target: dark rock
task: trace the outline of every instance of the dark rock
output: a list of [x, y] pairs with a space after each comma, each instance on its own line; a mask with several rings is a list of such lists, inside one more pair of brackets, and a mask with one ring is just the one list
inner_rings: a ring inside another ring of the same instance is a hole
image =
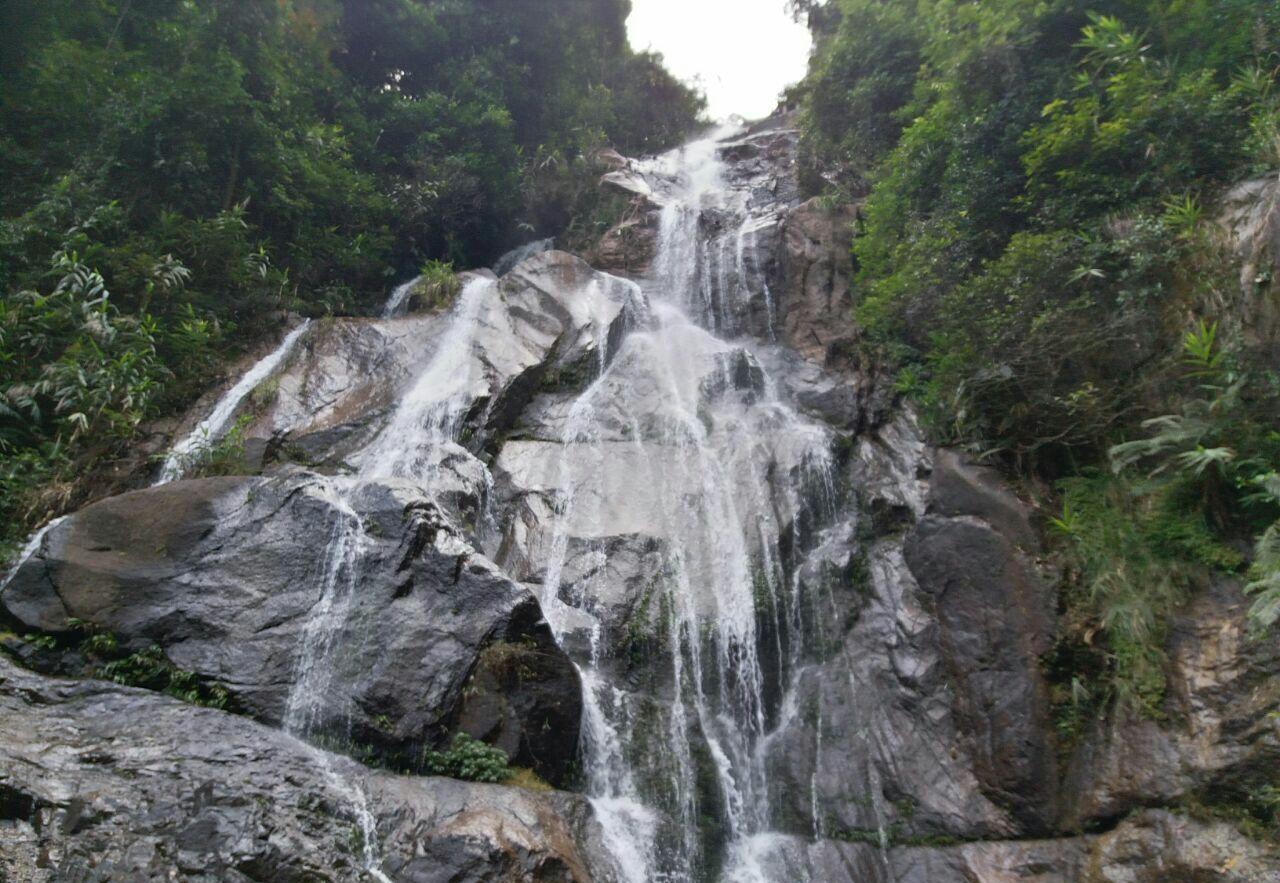
[[[485, 647], [496, 641], [527, 643], [541, 661], [526, 679], [497, 685], [504, 721], [500, 734], [516, 762], [558, 782], [575, 750], [580, 703], [576, 672], [551, 639], [532, 596], [477, 553], [435, 503], [407, 483], [377, 483], [340, 487], [310, 474], [275, 479], [225, 478], [179, 482], [102, 501], [65, 520], [47, 534], [40, 550], [20, 568], [0, 596], [0, 609], [27, 629], [66, 634], [76, 619], [116, 635], [128, 650], [157, 644], [175, 665], [228, 688], [238, 706], [263, 721], [279, 725], [299, 709], [295, 689], [314, 617], [335, 610], [333, 633], [320, 639], [327, 655], [311, 663], [332, 668], [315, 685], [327, 694], [304, 714], [321, 733], [412, 768], [420, 748], [445, 743], [461, 710], [463, 691]], [[353, 560], [342, 556], [353, 544], [360, 550]]]
[[1038, 545], [1038, 537], [1031, 524], [1030, 509], [1011, 492], [996, 470], [973, 462], [960, 453], [947, 449], [939, 449], [934, 452], [929, 494], [929, 512], [944, 516], [975, 516], [985, 521], [1009, 540], [1020, 547], [1034, 550]]
[[56, 680], [25, 672], [0, 659], [0, 879], [37, 883], [60, 881], [274, 881], [371, 881], [370, 863], [396, 881], [566, 881], [607, 880], [611, 872], [588, 804], [579, 797], [438, 778], [415, 778], [373, 771], [245, 718], [102, 681]]
[[970, 743], [975, 773], [987, 795], [1010, 810], [1032, 833], [1051, 830], [1056, 814], [1056, 764], [1047, 685], [1040, 670], [1039, 657], [1053, 647], [1053, 593], [1007, 538], [979, 520], [926, 516], [908, 538], [904, 550], [905, 559], [937, 617], [942, 655], [955, 687], [957, 716]]

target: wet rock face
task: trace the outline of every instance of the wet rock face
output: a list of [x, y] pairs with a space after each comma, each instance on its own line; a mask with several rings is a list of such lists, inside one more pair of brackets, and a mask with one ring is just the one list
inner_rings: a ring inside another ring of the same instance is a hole
[[[447, 313], [413, 315], [391, 320], [335, 319], [313, 324], [286, 365], [249, 397], [242, 410], [252, 418], [245, 432], [249, 452], [259, 452], [266, 461], [291, 461], [333, 470], [371, 441], [439, 347], [452, 317]], [[466, 422], [469, 447], [477, 451], [505, 430], [545, 377], [577, 368], [584, 362], [607, 358], [627, 327], [642, 319], [643, 303], [630, 283], [594, 270], [578, 257], [550, 249], [527, 258], [510, 271], [481, 306], [478, 328], [469, 348], [470, 366], [458, 365], [458, 372], [469, 370], [471, 409]], [[463, 274], [465, 280], [483, 274]]]
[[244, 718], [102, 681], [50, 679], [17, 668], [0, 657], [0, 872], [0, 879], [37, 883], [60, 881], [280, 881], [366, 881], [365, 829], [377, 830], [376, 856], [384, 873], [396, 881], [549, 881], [581, 883], [606, 877], [607, 869], [591, 865], [590, 851], [599, 839], [584, 800], [567, 794], [536, 794], [522, 789], [376, 772]]
[[1113, 817], [1137, 806], [1171, 804], [1186, 795], [1198, 795], [1202, 801], [1241, 804], [1261, 789], [1280, 781], [1280, 648], [1275, 641], [1249, 639], [1245, 614], [1250, 603], [1235, 580], [1222, 579], [1194, 598], [1175, 621], [1169, 648], [1169, 692], [1163, 721], [1125, 717], [1096, 721], [1071, 757], [1063, 787], [1067, 824], [1089, 825]]
[[[434, 502], [406, 483], [371, 483], [354, 490], [358, 573], [325, 556], [349, 515], [336, 508], [328, 481], [306, 474], [281, 479], [227, 478], [179, 482], [102, 501], [67, 519], [46, 536], [41, 550], [20, 569], [0, 596], [0, 609], [27, 630], [68, 634], [77, 620], [115, 635], [128, 651], [159, 645], [175, 665], [228, 688], [236, 706], [260, 720], [279, 725], [300, 712], [317, 732], [412, 769], [421, 747], [441, 745], [456, 728], [472, 724], [509, 750], [514, 761], [558, 782], [575, 754], [580, 704], [576, 671], [555, 645], [532, 595], [482, 557]], [[307, 624], [330, 604], [350, 606], [332, 644], [333, 674], [314, 688], [324, 694], [301, 713], [295, 689], [309, 638]], [[492, 647], [516, 644], [525, 656], [520, 678], [476, 682], [472, 673]], [[481, 722], [465, 715], [464, 695], [483, 694], [492, 714]]]
[[[781, 725], [771, 757], [788, 833], [839, 841], [947, 837], [995, 841], [1045, 828], [1041, 802], [1030, 798], [1053, 788], [1053, 774], [1022, 757], [1025, 741], [1041, 739], [1028, 698], [1039, 696], [1034, 655], [1027, 656], [1012, 624], [985, 632], [969, 618], [995, 598], [1013, 592], [1020, 562], [1016, 548], [990, 523], [972, 514], [944, 517], [938, 510], [947, 482], [948, 452], [929, 449], [909, 413], [859, 436], [847, 463], [845, 481], [863, 503], [852, 521], [830, 527], [799, 577], [814, 584], [828, 583], [833, 605], [826, 639], [835, 649], [802, 674], [795, 705], [804, 711]], [[1003, 659], [1002, 677], [1022, 690], [1018, 697], [993, 696], [981, 665]], [[945, 591], [954, 572], [963, 588], [971, 588], [974, 567], [981, 570], [981, 592]], [[949, 533], [954, 527], [983, 540], [970, 559], [968, 545]], [[1012, 771], [996, 763], [998, 751], [1023, 762]], [[842, 558], [862, 559], [852, 571], [838, 566]], [[1002, 490], [1008, 508], [1022, 505]], [[1037, 771], [1046, 773], [1041, 783], [1027, 781]], [[865, 879], [878, 879], [874, 859]], [[1029, 755], [1044, 765], [1042, 752]]]
[[1056, 766], [1048, 689], [1038, 660], [1053, 647], [1055, 604], [1053, 589], [1036, 571], [1031, 561], [1018, 551], [1018, 542], [1036, 551], [1037, 544], [1024, 507], [985, 470], [971, 465], [946, 451], [935, 453], [930, 488], [930, 510], [907, 538], [903, 556], [937, 620], [941, 656], [956, 689], [956, 714], [972, 752], [975, 773], [986, 795], [1010, 810], [1028, 832], [1042, 833], [1051, 829], [1055, 818]]

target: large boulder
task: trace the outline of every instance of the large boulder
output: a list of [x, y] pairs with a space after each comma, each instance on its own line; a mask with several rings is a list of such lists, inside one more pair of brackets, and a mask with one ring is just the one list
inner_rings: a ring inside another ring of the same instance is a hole
[[0, 879], [34, 883], [61, 881], [260, 881], [273, 883], [374, 880], [373, 869], [401, 883], [508, 881], [580, 883], [612, 877], [588, 803], [577, 796], [437, 778], [416, 778], [375, 771], [245, 718], [108, 682], [52, 679], [19, 669], [0, 656]]
[[[127, 651], [159, 646], [172, 664], [228, 689], [235, 706], [265, 722], [323, 735], [352, 750], [369, 752], [412, 769], [423, 748], [441, 745], [462, 722], [466, 696], [487, 690], [492, 711], [485, 719], [466, 718], [518, 762], [557, 782], [575, 755], [580, 707], [576, 670], [555, 644], [531, 592], [509, 579], [465, 541], [461, 531], [432, 499], [407, 482], [366, 483], [301, 474], [276, 478], [218, 478], [177, 482], [100, 501], [54, 526], [0, 594], [0, 610], [24, 630], [64, 636], [73, 659], [78, 651], [70, 637], [84, 630], [111, 633]], [[518, 679], [477, 679], [477, 668], [494, 647], [518, 646], [526, 657]]]

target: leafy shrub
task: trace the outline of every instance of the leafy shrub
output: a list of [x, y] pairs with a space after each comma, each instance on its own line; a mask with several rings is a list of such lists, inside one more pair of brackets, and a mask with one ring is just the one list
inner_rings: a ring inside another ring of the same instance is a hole
[[[1263, 531], [1256, 541], [1253, 564], [1250, 574], [1251, 579], [1246, 588], [1247, 592], [1256, 596], [1249, 615], [1256, 627], [1261, 630], [1274, 626], [1280, 619], [1280, 518]], [[1276, 505], [1280, 507], [1280, 477], [1274, 472], [1259, 478], [1259, 482]]]
[[1095, 636], [1104, 642], [1106, 681], [1099, 686], [1125, 709], [1158, 713], [1165, 686], [1163, 647], [1170, 615], [1186, 596], [1191, 576], [1184, 565], [1159, 553], [1151, 537], [1165, 520], [1178, 517], [1153, 501], [1134, 494], [1128, 483], [1100, 474], [1064, 480], [1062, 487], [1064, 501], [1062, 515], [1052, 521], [1054, 529], [1066, 539], [1075, 570], [1068, 596], [1068, 625], [1088, 645], [1095, 645]]
[[245, 475], [249, 470], [245, 452], [245, 431], [254, 418], [252, 414], [243, 414], [237, 418], [233, 425], [218, 439], [207, 439], [193, 448], [183, 463], [182, 474], [189, 477], [204, 477], [226, 475]]
[[506, 753], [500, 749], [489, 745], [464, 733], [458, 733], [447, 751], [427, 751], [424, 758], [424, 769], [429, 774], [449, 776], [476, 782], [499, 783], [506, 781], [512, 774]]
[[420, 307], [434, 311], [445, 309], [451, 305], [460, 289], [460, 283], [451, 263], [432, 260], [427, 262], [421, 267], [419, 280], [414, 291], [416, 302]]
[[101, 666], [96, 673], [100, 676], [122, 685], [140, 687], [165, 693], [192, 704], [221, 709], [227, 709], [230, 704], [230, 695], [222, 685], [204, 683], [193, 673], [174, 666], [157, 645], [111, 661]]

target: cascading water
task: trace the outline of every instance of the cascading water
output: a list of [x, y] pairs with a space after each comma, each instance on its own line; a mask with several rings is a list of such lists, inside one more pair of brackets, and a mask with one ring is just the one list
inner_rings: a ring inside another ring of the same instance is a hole
[[[491, 279], [476, 276], [463, 287], [436, 350], [382, 432], [354, 458], [355, 474], [320, 482], [317, 491], [335, 517], [320, 561], [319, 596], [305, 626], [284, 722], [286, 730], [310, 741], [340, 741], [349, 734], [335, 733], [326, 727], [344, 692], [334, 679], [340, 652], [338, 637], [347, 626], [369, 540], [352, 500], [362, 483], [381, 478], [411, 478], [422, 487], [431, 488], [434, 476], [428, 454], [455, 441], [471, 400], [472, 358], [470, 350], [481, 311], [495, 284]], [[346, 789], [361, 833], [364, 865], [371, 874], [385, 880], [379, 868], [376, 825], [359, 782], [342, 778], [328, 763], [323, 767], [333, 783]]]
[[208, 416], [197, 425], [189, 435], [174, 445], [162, 466], [156, 485], [164, 484], [181, 478], [193, 461], [199, 458], [200, 454], [225, 434], [230, 419], [246, 396], [275, 371], [292, 351], [295, 344], [310, 325], [309, 318], [289, 332], [275, 349], [257, 362], [220, 398]]
[[[754, 209], [751, 189], [730, 181], [718, 153], [728, 128], [670, 154], [635, 165], [664, 197], [653, 269], [641, 282], [610, 281], [631, 288], [628, 299], [651, 307], [618, 343], [595, 315], [577, 316], [594, 336], [596, 378], [569, 406], [559, 427], [560, 450], [546, 483], [553, 504], [539, 591], [546, 619], [580, 671], [583, 691], [582, 760], [584, 783], [620, 877], [628, 883], [649, 881], [770, 880], [765, 862], [776, 840], [770, 762], [778, 729], [801, 713], [794, 698], [808, 661], [807, 648], [822, 628], [817, 599], [797, 578], [796, 551], [818, 543], [817, 532], [835, 509], [831, 430], [800, 417], [781, 398], [747, 334], [773, 339], [773, 305], [756, 237], [772, 220]], [[464, 285], [430, 357], [379, 433], [348, 459], [349, 474], [319, 480], [312, 492], [331, 512], [328, 541], [317, 559], [318, 598], [304, 627], [284, 725], [312, 743], [341, 742], [346, 688], [342, 646], [371, 540], [356, 506], [361, 488], [373, 482], [406, 481], [431, 492], [447, 455], [472, 456], [457, 444], [477, 402], [488, 396], [476, 333], [497, 319], [485, 310], [499, 299], [495, 280], [477, 275]], [[380, 877], [376, 824], [360, 784], [324, 765], [332, 783], [345, 789], [362, 837], [365, 869]], [[641, 557], [645, 583], [620, 615], [611, 562], [614, 556]], [[581, 313], [600, 301], [599, 289], [566, 296], [563, 308]], [[413, 282], [394, 291], [384, 314], [399, 315]], [[814, 781], [813, 831], [821, 834]], [[487, 491], [489, 471], [478, 464]]]
[[381, 315], [382, 319], [394, 318], [403, 314], [413, 290], [422, 277], [416, 276], [395, 287], [384, 305]]
[[360, 478], [410, 477], [429, 487], [431, 476], [423, 474], [427, 456], [440, 445], [455, 442], [473, 397], [471, 390], [475, 369], [470, 349], [486, 298], [491, 295], [496, 283], [488, 277], [474, 277], [464, 286], [453, 309], [449, 326], [433, 356], [405, 396], [400, 401], [389, 424], [354, 460]]
[[[662, 213], [654, 271], [642, 286], [654, 302], [652, 326], [631, 332], [612, 362], [573, 405], [564, 424], [556, 484], [558, 502], [541, 595], [545, 613], [565, 647], [587, 646], [577, 654], [585, 694], [584, 763], [586, 786], [622, 874], [628, 881], [765, 880], [760, 839], [771, 825], [767, 756], [770, 732], [800, 666], [807, 604], [783, 559], [784, 532], [795, 549], [816, 509], [828, 514], [834, 503], [829, 431], [805, 421], [781, 402], [747, 345], [725, 342], [711, 333], [735, 334], [742, 306], [753, 293], [752, 277], [743, 250], [758, 220], [749, 213], [749, 196], [726, 185], [717, 151], [724, 130], [647, 165], [673, 185]], [[619, 651], [615, 615], [600, 599], [611, 596], [609, 555], [638, 535], [646, 536], [651, 582], [624, 629], [643, 630], [647, 610], [661, 651], [651, 681], [638, 690]]]

